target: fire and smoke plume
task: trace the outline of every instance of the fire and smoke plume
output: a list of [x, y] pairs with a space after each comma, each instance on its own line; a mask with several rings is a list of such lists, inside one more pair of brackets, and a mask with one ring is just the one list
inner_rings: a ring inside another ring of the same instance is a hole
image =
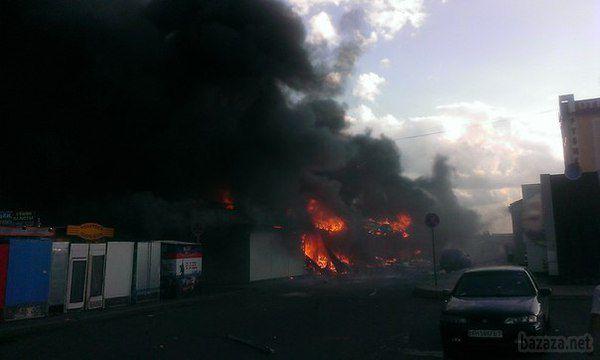
[[[305, 43], [305, 30], [300, 20], [286, 5], [273, 1], [239, 0], [161, 0], [148, 3], [129, 0], [94, 0], [75, 2], [18, 0], [3, 4], [1, 37], [5, 48], [1, 69], [3, 81], [0, 199], [1, 207], [38, 209], [47, 223], [62, 224], [93, 220], [119, 228], [121, 235], [184, 238], [189, 234], [189, 209], [221, 201], [231, 210], [278, 220], [292, 213], [299, 224], [311, 225], [322, 214], [325, 230], [344, 230], [347, 240], [337, 248], [364, 254], [358, 243], [367, 219], [412, 239], [423, 235], [421, 220], [426, 212], [438, 211], [443, 219], [440, 237], [448, 240], [466, 238], [479, 229], [476, 215], [458, 205], [449, 181], [451, 171], [443, 157], [437, 160], [432, 177], [414, 181], [402, 176], [400, 153], [393, 141], [364, 134], [356, 136], [345, 134], [344, 107], [331, 97], [327, 78], [334, 71], [347, 73], [356, 56], [352, 51], [349, 62], [338, 61], [335, 68], [314, 65]], [[301, 100], [290, 103], [286, 89], [302, 95]], [[327, 252], [314, 244], [316, 253]], [[409, 213], [412, 223], [403, 216]]]

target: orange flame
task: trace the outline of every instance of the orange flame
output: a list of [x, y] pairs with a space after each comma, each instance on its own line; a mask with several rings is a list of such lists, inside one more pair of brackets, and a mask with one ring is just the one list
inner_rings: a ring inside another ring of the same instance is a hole
[[[372, 229], [368, 232], [377, 236], [381, 236], [388, 235], [390, 229], [392, 233], [399, 233], [404, 238], [408, 238], [409, 236], [407, 229], [412, 223], [412, 219], [409, 214], [401, 213], [396, 215], [396, 217], [393, 221], [388, 218], [377, 219], [369, 219], [370, 221], [379, 225], [384, 228], [378, 228]], [[389, 229], [386, 232], [386, 228]]]
[[220, 200], [226, 210], [235, 210], [235, 205], [234, 200], [229, 190], [225, 190], [221, 192]]
[[[305, 233], [301, 235], [302, 249], [305, 255], [313, 261], [318, 266], [322, 269], [327, 269], [333, 272], [338, 272], [326, 249], [321, 235], [317, 233]], [[335, 253], [335, 255], [339, 261], [347, 265], [351, 265], [351, 261], [349, 257], [342, 254]]]
[[340, 261], [341, 262], [347, 265], [351, 265], [352, 263], [349, 257], [345, 255], [341, 254], [336, 254], [336, 255]]
[[400, 260], [399, 258], [391, 257], [387, 258], [379, 257], [376, 256], [375, 258], [380, 265], [383, 266], [388, 266], [393, 265], [399, 262]]
[[302, 249], [305, 255], [312, 260], [322, 269], [328, 268], [334, 270], [335, 270], [334, 266], [330, 259], [324, 246], [322, 238], [319, 234], [315, 233], [306, 233], [301, 235], [302, 245]]
[[339, 233], [345, 229], [346, 225], [343, 219], [337, 216], [318, 201], [315, 199], [310, 199], [308, 203], [306, 208], [309, 215], [311, 216], [313, 224], [315, 228], [327, 231], [331, 233]]

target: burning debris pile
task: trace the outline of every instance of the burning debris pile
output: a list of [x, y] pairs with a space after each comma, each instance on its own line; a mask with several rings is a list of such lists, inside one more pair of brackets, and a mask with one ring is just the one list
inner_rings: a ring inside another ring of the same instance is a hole
[[395, 233], [399, 233], [404, 238], [409, 238], [409, 234], [406, 229], [411, 225], [412, 221], [411, 217], [407, 214], [397, 214], [395, 219], [391, 220], [388, 218], [384, 218], [377, 220], [373, 219], [369, 219], [368, 223], [365, 226], [369, 234], [380, 236], [386, 236]]
[[364, 248], [377, 249], [368, 242], [385, 243], [386, 245], [380, 256], [374, 255], [365, 256], [356, 253], [352, 246], [347, 246], [348, 238], [346, 231], [348, 226], [344, 220], [333, 213], [323, 204], [315, 199], [309, 199], [307, 206], [307, 213], [311, 216], [314, 229], [301, 234], [302, 249], [306, 258], [307, 268], [314, 272], [323, 274], [344, 273], [364, 267], [383, 267], [392, 265], [401, 260], [406, 260], [413, 255], [420, 255], [420, 251], [409, 255], [406, 251], [409, 247], [402, 243], [409, 237], [408, 229], [412, 222], [411, 217], [406, 213], [397, 214], [394, 220], [385, 217], [378, 220], [370, 219], [365, 221], [360, 233], [361, 252]]
[[[185, 0], [140, 2], [133, 0], [93, 0], [76, 3], [25, 1], [7, 3], [2, 14], [2, 39], [7, 55], [2, 59], [4, 137], [0, 145], [5, 170], [0, 173], [0, 202], [6, 207], [38, 209], [48, 223], [61, 224], [91, 219], [118, 227], [122, 235], [185, 239], [189, 236], [191, 208], [209, 208], [216, 197], [227, 211], [242, 213], [253, 221], [280, 226], [280, 219], [286, 219], [301, 231], [297, 240], [314, 270], [343, 272], [352, 267], [386, 265], [415, 254], [425, 231], [417, 220], [433, 210], [446, 220], [439, 233], [442, 240], [463, 239], [477, 232], [479, 224], [474, 213], [457, 205], [450, 182], [451, 169], [443, 158], [436, 159], [433, 176], [414, 181], [403, 176], [398, 147], [389, 138], [347, 134], [344, 106], [333, 99], [339, 90], [329, 82], [341, 62], [350, 66], [356, 58], [356, 52], [341, 51], [336, 64], [315, 66], [310, 60], [302, 21], [284, 4], [274, 1], [234, 0]], [[347, 42], [342, 49], [356, 48]]]

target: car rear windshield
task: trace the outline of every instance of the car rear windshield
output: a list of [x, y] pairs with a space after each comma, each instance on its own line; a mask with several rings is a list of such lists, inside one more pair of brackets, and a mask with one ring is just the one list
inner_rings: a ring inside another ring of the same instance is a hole
[[457, 297], [503, 297], [526, 296], [531, 296], [535, 295], [535, 290], [530, 279], [524, 271], [481, 271], [483, 272], [464, 273], [453, 291], [453, 295]]

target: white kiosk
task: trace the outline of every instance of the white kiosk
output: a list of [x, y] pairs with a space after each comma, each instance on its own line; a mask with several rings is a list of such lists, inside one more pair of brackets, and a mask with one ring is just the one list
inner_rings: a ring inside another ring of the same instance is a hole
[[134, 257], [134, 242], [108, 242], [106, 254], [106, 267], [104, 293], [105, 306], [110, 307], [130, 304], [131, 299], [132, 281]]
[[86, 290], [86, 309], [92, 309], [103, 308], [104, 304], [104, 298], [103, 294], [104, 290], [105, 266], [106, 252], [106, 243], [89, 244], [89, 252], [87, 278], [88, 278]]
[[69, 263], [69, 242], [52, 242], [52, 259], [51, 272], [50, 289], [48, 303], [51, 312], [64, 312], [66, 286]]
[[160, 296], [161, 250], [161, 241], [152, 241], [150, 242], [137, 242], [135, 248], [135, 265], [133, 293], [133, 301], [137, 302], [158, 300]]

